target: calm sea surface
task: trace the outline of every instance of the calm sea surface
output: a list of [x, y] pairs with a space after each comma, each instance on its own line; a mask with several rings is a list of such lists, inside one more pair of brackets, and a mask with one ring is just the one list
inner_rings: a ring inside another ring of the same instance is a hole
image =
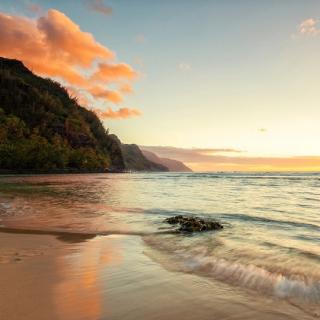
[[[204, 173], [141, 173], [133, 174], [44, 175], [40, 176], [1, 176], [0, 181], [0, 224], [2, 228], [13, 228], [65, 233], [112, 234], [126, 234], [140, 236], [150, 249], [147, 254], [167, 269], [188, 273], [224, 282], [237, 288], [241, 287], [251, 292], [286, 300], [304, 308], [310, 305], [315, 310], [320, 306], [320, 174], [302, 174]], [[222, 231], [203, 233], [190, 236], [166, 233], [168, 226], [162, 222], [167, 217], [179, 214], [194, 215], [218, 219], [225, 226]]]

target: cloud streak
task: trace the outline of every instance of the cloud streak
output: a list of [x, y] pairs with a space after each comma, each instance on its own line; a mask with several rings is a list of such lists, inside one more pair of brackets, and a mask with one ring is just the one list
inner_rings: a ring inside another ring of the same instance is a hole
[[159, 156], [173, 159], [184, 162], [187, 166], [191, 167], [193, 171], [258, 171], [262, 170], [269, 171], [313, 171], [320, 170], [320, 156], [304, 156], [282, 157], [249, 157], [243, 155], [242, 151], [235, 149], [198, 149], [196, 148], [190, 149], [170, 147], [146, 146], [141, 146], [142, 149], [153, 152]]
[[104, 88], [99, 86], [96, 86], [91, 88], [90, 87], [89, 91], [91, 94], [93, 96], [98, 99], [103, 99], [111, 101], [114, 103], [119, 103], [123, 101], [123, 97], [122, 96], [118, 91], [105, 89]]
[[112, 14], [112, 9], [111, 7], [104, 4], [103, 0], [93, 0], [88, 2], [88, 6], [90, 10], [97, 12], [104, 15], [108, 16]]
[[142, 149], [156, 153], [158, 156], [162, 157], [169, 158], [185, 162], [210, 162], [211, 159], [214, 159], [216, 154], [242, 153], [241, 150], [226, 148], [179, 148], [167, 146], [142, 146], [141, 145]]
[[178, 69], [180, 69], [182, 71], [187, 71], [191, 70], [191, 65], [187, 63], [183, 62], [180, 62], [178, 65]]
[[43, 8], [40, 5], [32, 3], [28, 3], [26, 6], [26, 9], [31, 12], [37, 14], [39, 14], [43, 12]]
[[141, 115], [141, 111], [138, 110], [133, 108], [121, 108], [115, 111], [110, 108], [109, 107], [106, 111], [96, 110], [95, 111], [100, 118], [105, 119], [115, 119], [113, 120], [120, 119], [125, 119], [139, 116]]
[[[72, 87], [74, 92], [84, 91], [94, 99], [99, 99], [111, 103], [119, 103], [123, 101], [123, 95], [128, 93], [131, 87], [129, 83], [137, 77], [137, 73], [129, 64], [115, 62], [116, 57], [113, 51], [98, 42], [90, 33], [82, 31], [79, 26], [63, 13], [51, 8], [47, 13], [36, 19], [32, 19], [21, 16], [11, 15], [0, 12], [0, 55], [11, 58], [22, 60], [26, 66], [38, 74], [45, 76], [54, 77], [63, 80], [67, 87]], [[116, 89], [110, 90], [107, 86], [113, 85]], [[103, 3], [95, 1], [95, 5]], [[82, 93], [82, 101], [86, 98]]]
[[132, 80], [133, 79], [137, 76], [137, 73], [129, 65], [124, 63], [116, 64], [100, 63], [98, 67], [98, 70], [92, 75], [91, 79], [95, 81], [105, 82], [112, 81], [116, 81], [124, 79]]

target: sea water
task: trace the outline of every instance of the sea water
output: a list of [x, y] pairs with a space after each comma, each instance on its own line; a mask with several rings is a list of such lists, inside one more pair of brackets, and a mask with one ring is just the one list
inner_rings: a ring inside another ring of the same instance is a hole
[[[70, 233], [94, 235], [126, 234], [141, 237], [150, 250], [146, 253], [160, 264], [169, 270], [195, 274], [200, 277], [223, 282], [233, 287], [241, 287], [255, 294], [275, 297], [289, 301], [303, 308], [317, 310], [320, 305], [320, 175], [316, 173], [134, 173], [130, 174], [95, 174], [16, 176], [0, 176], [0, 225], [3, 230], [20, 230], [60, 234]], [[179, 234], [172, 232], [172, 227], [163, 222], [165, 218], [180, 214], [219, 220], [225, 227], [219, 231], [191, 234]]]

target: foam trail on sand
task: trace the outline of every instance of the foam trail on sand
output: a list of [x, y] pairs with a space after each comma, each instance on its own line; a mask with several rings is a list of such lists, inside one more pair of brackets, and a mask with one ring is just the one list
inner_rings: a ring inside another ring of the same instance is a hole
[[294, 275], [289, 276], [278, 273], [271, 272], [263, 268], [252, 265], [246, 265], [236, 262], [232, 262], [225, 259], [198, 255], [193, 257], [182, 256], [182, 267], [183, 271], [188, 272], [197, 273], [208, 276], [212, 276], [217, 279], [230, 283], [269, 294], [273, 294], [281, 298], [292, 298], [314, 303], [320, 303], [320, 281], [316, 279], [307, 279]]

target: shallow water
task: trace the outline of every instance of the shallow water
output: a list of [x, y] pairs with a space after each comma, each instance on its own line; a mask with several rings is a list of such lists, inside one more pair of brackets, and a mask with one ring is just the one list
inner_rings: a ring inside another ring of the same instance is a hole
[[[269, 174], [179, 173], [143, 174], [136, 174], [45, 175], [41, 176], [4, 176], [0, 178], [0, 223], [2, 228], [6, 228], [61, 233], [80, 233], [96, 235], [113, 234], [136, 235], [141, 236], [148, 248], [145, 253], [155, 261], [168, 270], [183, 273], [191, 273], [202, 278], [227, 284], [231, 291], [240, 288], [250, 294], [276, 298], [286, 301], [315, 316], [319, 313], [320, 296], [320, 174]], [[176, 214], [195, 215], [217, 219], [225, 226], [222, 231], [198, 234], [190, 236], [174, 234], [163, 234], [167, 227], [162, 219]]]

